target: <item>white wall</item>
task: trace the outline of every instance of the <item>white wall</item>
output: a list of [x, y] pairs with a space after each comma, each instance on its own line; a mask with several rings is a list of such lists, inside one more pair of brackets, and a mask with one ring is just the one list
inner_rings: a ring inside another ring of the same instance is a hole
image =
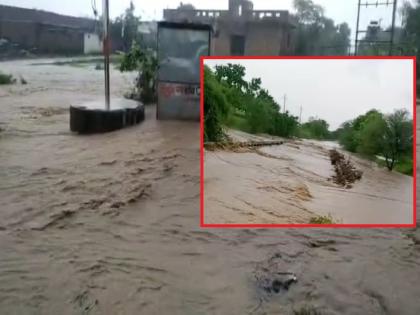
[[93, 53], [98, 53], [102, 52], [102, 43], [98, 35], [94, 33], [85, 33], [84, 36], [84, 54]]

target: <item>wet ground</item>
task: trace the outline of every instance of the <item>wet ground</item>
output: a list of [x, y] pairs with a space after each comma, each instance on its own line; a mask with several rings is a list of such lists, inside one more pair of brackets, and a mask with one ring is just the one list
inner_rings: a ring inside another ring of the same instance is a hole
[[[1, 70], [23, 74], [30, 84], [0, 88], [0, 256], [0, 314], [290, 314], [305, 307], [315, 308], [322, 314], [419, 314], [418, 292], [420, 287], [420, 231], [411, 229], [311, 229], [255, 230], [245, 229], [227, 230], [199, 228], [199, 127], [197, 123], [157, 122], [154, 118], [154, 107], [147, 107], [146, 120], [142, 125], [104, 135], [78, 136], [69, 133], [67, 106], [73, 102], [86, 101], [102, 95], [102, 72], [91, 69], [79, 69], [69, 66], [30, 66], [25, 62], [0, 63]], [[293, 273], [298, 279], [287, 289], [267, 290], [266, 284], [275, 277], [284, 277], [284, 273]], [[119, 95], [130, 85], [131, 79], [116, 72], [111, 75], [114, 95]]]
[[[255, 224], [295, 224], [310, 223], [310, 219], [317, 216], [332, 216], [334, 223], [361, 224], [411, 224], [413, 220], [413, 177], [379, 168], [375, 163], [362, 159], [343, 151], [345, 155], [357, 169], [363, 172], [362, 179], [347, 187], [343, 187], [334, 183], [331, 179], [335, 174], [329, 155], [329, 150], [338, 144], [328, 142], [301, 140], [289, 140], [280, 145], [262, 147], [247, 152], [205, 151], [204, 223], [213, 224]], [[270, 139], [231, 130], [230, 134], [236, 141]]]

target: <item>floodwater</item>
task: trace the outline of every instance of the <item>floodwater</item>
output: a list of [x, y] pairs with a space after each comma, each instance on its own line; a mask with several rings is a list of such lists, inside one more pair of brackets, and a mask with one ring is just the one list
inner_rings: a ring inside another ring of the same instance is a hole
[[[237, 230], [205, 229], [199, 228], [199, 127], [197, 123], [155, 121], [154, 107], [147, 107], [146, 120], [142, 125], [103, 135], [79, 136], [69, 133], [67, 108], [70, 103], [88, 101], [102, 94], [102, 71], [66, 66], [31, 66], [26, 61], [0, 63], [0, 70], [23, 74], [30, 84], [0, 88], [0, 256], [0, 314], [291, 314], [305, 306], [316, 308], [322, 314], [419, 314], [418, 292], [420, 287], [420, 233], [418, 229], [281, 229]], [[293, 272], [298, 280], [287, 290], [271, 293], [261, 288], [261, 279], [272, 277], [273, 272]], [[112, 72], [112, 93], [118, 96], [131, 84], [131, 76]]]
[[[268, 146], [249, 152], [205, 151], [205, 185], [204, 189], [205, 195], [205, 223], [220, 224], [226, 223], [243, 224], [257, 223], [264, 224], [296, 224], [308, 223], [312, 217], [330, 215], [336, 223], [359, 224], [411, 224], [413, 220], [413, 177], [379, 168], [375, 164], [344, 152], [345, 156], [350, 158], [356, 168], [363, 171], [363, 177], [349, 189], [334, 184], [330, 179], [334, 174], [327, 150], [338, 147], [337, 143], [325, 141], [291, 140], [282, 145]], [[260, 140], [264, 138], [236, 131], [231, 131], [233, 138], [240, 140], [249, 139]]]

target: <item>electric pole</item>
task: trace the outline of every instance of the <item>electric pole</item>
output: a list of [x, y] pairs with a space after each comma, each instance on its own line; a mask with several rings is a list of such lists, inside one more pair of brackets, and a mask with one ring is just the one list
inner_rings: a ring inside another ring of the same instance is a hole
[[104, 56], [104, 62], [105, 84], [105, 100], [106, 110], [110, 110], [110, 76], [109, 72], [110, 72], [109, 66], [110, 60], [110, 52], [111, 46], [110, 48], [109, 27], [109, 0], [103, 0], [103, 12], [104, 34], [103, 44]]
[[302, 106], [300, 106], [300, 111], [299, 120], [299, 124], [301, 124], [302, 108]]
[[283, 112], [286, 113], [286, 101], [287, 97], [285, 93], [284, 96], [284, 103]]

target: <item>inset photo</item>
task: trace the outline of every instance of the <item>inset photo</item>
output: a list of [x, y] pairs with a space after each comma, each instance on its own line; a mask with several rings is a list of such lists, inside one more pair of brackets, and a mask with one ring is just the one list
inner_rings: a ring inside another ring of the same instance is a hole
[[291, 57], [201, 57], [201, 141], [201, 226], [206, 227], [415, 227], [416, 164], [415, 151], [416, 82], [414, 57]]

